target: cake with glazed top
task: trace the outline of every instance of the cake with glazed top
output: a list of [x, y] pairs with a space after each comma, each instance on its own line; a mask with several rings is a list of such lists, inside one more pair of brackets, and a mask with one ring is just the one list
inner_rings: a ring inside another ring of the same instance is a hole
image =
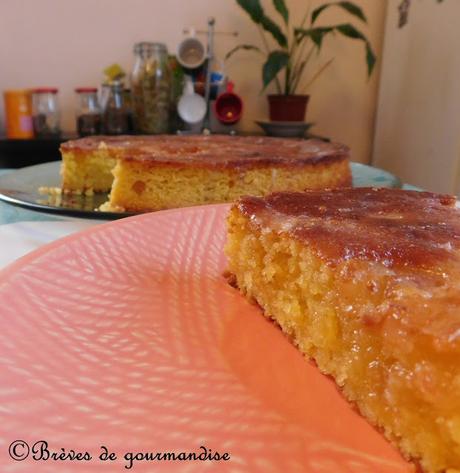
[[216, 135], [182, 136], [161, 135], [157, 136], [145, 136], [89, 137], [61, 144], [62, 162], [62, 185], [64, 192], [110, 191], [110, 200], [105, 207], [110, 210], [144, 211], [232, 201], [243, 195], [266, 195], [274, 191], [330, 188], [351, 186], [351, 176], [348, 148], [344, 145], [316, 140], [296, 140], [262, 137], [249, 137]]
[[357, 406], [362, 414], [426, 472], [452, 472], [460, 470], [460, 211], [455, 209], [455, 197], [420, 192], [391, 189], [358, 188], [298, 193], [275, 193], [264, 198], [242, 197], [231, 209], [228, 220], [228, 239], [226, 251], [235, 284], [244, 295], [259, 304], [266, 316], [274, 319], [302, 353], [314, 360], [321, 371], [333, 377], [346, 398]]

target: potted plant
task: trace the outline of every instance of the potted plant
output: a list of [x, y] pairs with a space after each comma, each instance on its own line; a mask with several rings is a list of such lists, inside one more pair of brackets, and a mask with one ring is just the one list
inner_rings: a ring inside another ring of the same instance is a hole
[[[263, 49], [255, 45], [247, 44], [239, 45], [231, 50], [226, 56], [226, 60], [239, 50], [252, 50], [264, 56], [265, 60], [262, 69], [263, 91], [273, 82], [277, 93], [268, 95], [270, 114], [270, 121], [304, 121], [309, 96], [302, 93], [304, 88], [309, 87], [329, 66], [333, 60], [331, 59], [311, 74], [307, 84], [301, 89], [302, 81], [308, 65], [315, 52], [319, 52], [326, 36], [338, 34], [348, 38], [360, 40], [364, 43], [365, 48], [368, 76], [372, 73], [375, 64], [376, 58], [369, 41], [363, 33], [350, 23], [343, 23], [326, 26], [318, 26], [317, 22], [324, 11], [332, 7], [342, 8], [348, 15], [366, 23], [366, 18], [361, 8], [350, 1], [341, 1], [325, 3], [312, 10], [308, 9], [298, 26], [292, 26], [290, 18], [289, 10], [284, 0], [272, 0], [276, 10], [280, 15], [284, 25], [280, 26], [266, 14], [259, 0], [236, 0], [238, 4], [249, 16], [259, 31], [263, 45]], [[267, 34], [271, 36], [276, 44], [275, 48], [271, 48], [267, 39]]]

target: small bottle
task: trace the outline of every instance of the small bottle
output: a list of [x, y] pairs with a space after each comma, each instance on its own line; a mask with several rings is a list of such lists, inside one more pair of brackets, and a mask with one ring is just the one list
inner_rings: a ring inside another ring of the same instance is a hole
[[117, 135], [130, 133], [131, 129], [131, 122], [129, 110], [126, 108], [124, 93], [124, 87], [122, 82], [117, 80], [113, 80], [109, 87], [109, 92], [106, 104], [103, 113], [103, 132], [108, 135]]
[[77, 132], [80, 137], [100, 134], [102, 131], [102, 124], [101, 109], [99, 105], [97, 93], [97, 88], [82, 88], [84, 87], [75, 89], [77, 96]]
[[60, 117], [58, 99], [58, 88], [38, 88], [33, 90], [32, 95], [32, 106], [33, 126], [36, 138], [55, 138], [59, 137], [61, 133], [60, 126]]
[[133, 110], [132, 105], [132, 96], [131, 89], [125, 87], [123, 92], [124, 96], [124, 103], [127, 115], [128, 115], [129, 133], [133, 135], [135, 131], [134, 126]]

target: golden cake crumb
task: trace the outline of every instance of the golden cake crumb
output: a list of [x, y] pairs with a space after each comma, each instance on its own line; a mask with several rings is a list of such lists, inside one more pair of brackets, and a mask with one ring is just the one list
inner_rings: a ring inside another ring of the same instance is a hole
[[38, 190], [39, 193], [45, 195], [61, 195], [63, 191], [62, 192], [62, 188], [58, 187], [54, 187], [40, 186]]
[[460, 211], [454, 208], [455, 197], [391, 189], [368, 189], [363, 188], [299, 193], [276, 193], [265, 198], [245, 197], [233, 206], [228, 219], [228, 241], [226, 247], [230, 271], [235, 277], [237, 286], [242, 293], [259, 304], [266, 316], [274, 319], [305, 355], [313, 359], [321, 371], [333, 377], [347, 399], [358, 406], [361, 413], [399, 447], [406, 457], [420, 463], [424, 470], [431, 473], [456, 472], [460, 467]]

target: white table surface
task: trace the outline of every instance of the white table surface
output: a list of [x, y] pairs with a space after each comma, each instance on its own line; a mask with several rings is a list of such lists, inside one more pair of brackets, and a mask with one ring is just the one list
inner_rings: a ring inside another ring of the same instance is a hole
[[71, 221], [29, 221], [0, 225], [0, 270], [22, 256], [36, 249], [45, 244], [69, 235], [106, 222], [95, 220], [89, 220], [75, 219]]

